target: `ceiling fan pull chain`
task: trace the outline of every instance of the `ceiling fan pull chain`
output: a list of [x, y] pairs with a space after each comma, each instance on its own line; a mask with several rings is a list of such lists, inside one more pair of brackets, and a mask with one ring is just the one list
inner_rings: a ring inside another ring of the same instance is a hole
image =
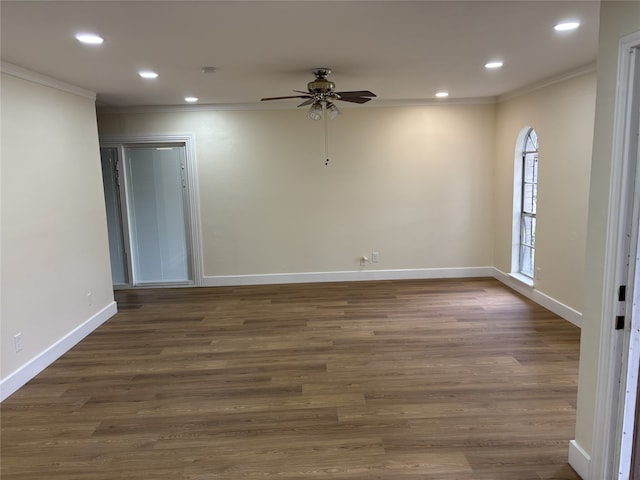
[[327, 166], [329, 162], [328, 143], [328, 128], [326, 107], [326, 103], [324, 101], [323, 104], [323, 111], [324, 109], [323, 116], [324, 123], [325, 143], [325, 156], [326, 160], [325, 162], [325, 166]]

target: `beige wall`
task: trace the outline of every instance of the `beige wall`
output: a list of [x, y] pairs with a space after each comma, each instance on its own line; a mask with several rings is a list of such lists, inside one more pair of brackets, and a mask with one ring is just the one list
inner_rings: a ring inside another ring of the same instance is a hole
[[[2, 260], [1, 283], [1, 375], [3, 380], [42, 353], [113, 301], [110, 272], [94, 101], [8, 75], [1, 74], [1, 254]], [[24, 350], [15, 354], [13, 338], [20, 331], [23, 335]], [[91, 294], [91, 306], [86, 295]]]
[[535, 280], [535, 289], [578, 311], [582, 311], [587, 210], [596, 88], [596, 73], [584, 75], [499, 103], [497, 111], [496, 166], [494, 257], [496, 268], [505, 273], [511, 273], [511, 260], [514, 160], [518, 135], [524, 127], [534, 127], [540, 144], [535, 267], [540, 269]]
[[162, 113], [99, 113], [100, 135], [125, 135], [194, 132], [196, 141], [205, 277], [304, 272], [334, 272], [359, 270], [358, 256], [379, 250], [382, 262], [368, 267], [382, 270], [495, 266], [503, 272], [510, 273], [514, 154], [519, 131], [529, 124], [540, 134], [541, 148], [537, 265], [543, 270], [535, 289], [578, 312], [582, 307], [587, 204], [595, 101], [595, 73], [589, 73], [495, 105], [441, 105], [388, 108], [371, 107], [347, 108], [342, 116], [330, 123], [330, 166], [324, 166], [322, 124], [306, 120], [303, 110], [166, 112]]
[[495, 105], [480, 105], [391, 108], [345, 108], [342, 116], [330, 123], [330, 165], [324, 166], [324, 141], [322, 124], [306, 120], [305, 110], [221, 111], [126, 114], [107, 113], [99, 115], [100, 135], [194, 132], [195, 136], [205, 276], [243, 275], [273, 273], [359, 271], [359, 256], [379, 250], [381, 263], [368, 267], [382, 270], [492, 266], [493, 262], [492, 214]]
[[600, 333], [603, 321], [611, 321], [602, 318], [603, 292], [605, 265], [606, 238], [609, 206], [613, 123], [617, 77], [618, 47], [621, 36], [640, 30], [640, 2], [621, 2], [607, 1], [601, 3], [600, 36], [598, 58], [598, 78], [589, 205], [587, 241], [587, 257], [585, 269], [585, 299], [583, 312], [576, 435], [576, 440], [587, 453], [592, 453], [594, 419], [596, 414], [595, 401], [600, 343]]

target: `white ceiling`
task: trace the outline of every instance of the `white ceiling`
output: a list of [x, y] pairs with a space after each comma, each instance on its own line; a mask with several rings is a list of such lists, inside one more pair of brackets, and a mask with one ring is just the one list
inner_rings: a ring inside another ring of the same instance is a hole
[[[305, 90], [314, 67], [330, 67], [337, 90], [371, 90], [379, 96], [369, 104], [397, 101], [430, 101], [438, 90], [448, 90], [451, 99], [499, 96], [591, 64], [596, 60], [599, 12], [598, 1], [480, 1], [249, 1], [17, 1], [3, 0], [0, 4], [1, 60], [98, 93], [98, 105], [125, 106], [184, 104], [184, 95], [198, 96], [201, 104], [252, 104], [267, 96], [293, 95], [293, 89]], [[73, 37], [82, 30], [100, 34], [106, 40], [101, 46], [84, 46]], [[582, 25], [577, 31], [561, 33], [553, 31], [553, 24], [566, 19], [578, 19]], [[156, 80], [142, 80], [136, 73], [141, 69], [152, 69], [160, 75]], [[503, 59], [504, 68], [488, 72], [482, 65], [493, 59]], [[202, 74], [204, 66], [217, 67], [214, 74]], [[297, 105], [296, 100], [282, 102], [278, 105]]]

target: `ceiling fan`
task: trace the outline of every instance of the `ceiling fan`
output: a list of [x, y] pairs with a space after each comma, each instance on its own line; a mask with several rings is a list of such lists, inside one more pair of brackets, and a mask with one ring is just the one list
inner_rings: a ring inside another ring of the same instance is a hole
[[307, 84], [308, 92], [293, 90], [301, 95], [262, 98], [261, 101], [266, 101], [296, 98], [306, 99], [297, 107], [312, 105], [307, 116], [313, 120], [321, 120], [323, 113], [325, 110], [327, 115], [331, 120], [341, 113], [333, 102], [337, 100], [361, 104], [365, 103], [377, 96], [368, 90], [354, 91], [336, 92], [334, 83], [326, 78], [331, 73], [331, 69], [327, 68], [317, 68], [312, 71], [316, 78]]
[[329, 164], [329, 154], [327, 118], [333, 119], [341, 113], [334, 103], [337, 100], [361, 104], [365, 103], [377, 96], [368, 90], [354, 91], [336, 92], [334, 83], [326, 78], [331, 73], [331, 69], [327, 68], [317, 68], [312, 71], [316, 78], [307, 84], [307, 92], [295, 90], [299, 95], [261, 98], [261, 101], [281, 100], [286, 99], [299, 98], [305, 100], [297, 107], [311, 105], [307, 115], [309, 119], [316, 121], [324, 118], [325, 148], [325, 165]]

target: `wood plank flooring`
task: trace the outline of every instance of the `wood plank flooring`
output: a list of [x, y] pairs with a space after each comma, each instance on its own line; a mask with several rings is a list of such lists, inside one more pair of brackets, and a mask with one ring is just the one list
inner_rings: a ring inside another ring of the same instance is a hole
[[211, 479], [550, 480], [574, 480], [579, 478], [567, 464], [568, 442], [574, 436], [579, 340], [579, 329], [490, 279], [469, 280], [356, 282], [323, 284], [117, 291], [119, 313], [1, 405], [1, 479], [6, 480], [207, 480]]

